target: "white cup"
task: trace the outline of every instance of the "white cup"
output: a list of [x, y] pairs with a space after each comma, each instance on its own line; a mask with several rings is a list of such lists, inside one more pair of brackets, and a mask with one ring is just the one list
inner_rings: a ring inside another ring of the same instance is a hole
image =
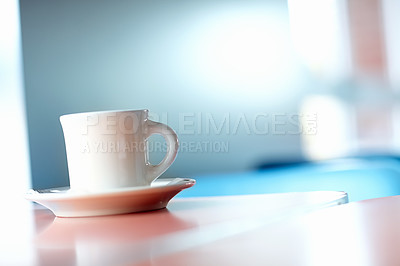
[[[141, 186], [147, 186], [169, 168], [175, 159], [178, 151], [178, 141], [176, 133], [168, 126], [148, 119], [148, 110], [131, 110], [127, 111], [112, 111], [81, 113], [64, 115], [60, 117], [65, 140], [71, 191], [94, 191]], [[160, 134], [165, 138], [167, 146], [167, 152], [163, 160], [157, 165], [150, 165], [147, 148], [147, 140], [151, 134]]]

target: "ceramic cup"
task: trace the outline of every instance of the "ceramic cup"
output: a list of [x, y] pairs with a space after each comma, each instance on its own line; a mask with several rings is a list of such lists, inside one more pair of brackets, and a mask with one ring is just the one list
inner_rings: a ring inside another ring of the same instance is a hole
[[[110, 111], [70, 114], [61, 116], [60, 120], [63, 130], [66, 148], [71, 191], [92, 191], [141, 186], [148, 186], [168, 168], [176, 158], [178, 147], [178, 141], [176, 133], [168, 126], [148, 119], [148, 110], [131, 110], [127, 111]], [[147, 148], [147, 139], [153, 134], [160, 134], [166, 139], [167, 151], [163, 160], [157, 165], [150, 165]]]

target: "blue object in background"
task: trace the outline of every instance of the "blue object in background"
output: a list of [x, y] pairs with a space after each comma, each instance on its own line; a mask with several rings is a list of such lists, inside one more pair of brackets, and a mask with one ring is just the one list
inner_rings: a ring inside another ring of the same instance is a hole
[[348, 193], [349, 197], [349, 201], [356, 201], [373, 198], [397, 195], [400, 195], [400, 161], [394, 158], [384, 157], [386, 158], [347, 159], [337, 160], [319, 163], [307, 163], [290, 166], [239, 173], [208, 175], [193, 177], [197, 182], [194, 187], [181, 192], [177, 197], [218, 196], [272, 193], [299, 192], [312, 191], [344, 191]]

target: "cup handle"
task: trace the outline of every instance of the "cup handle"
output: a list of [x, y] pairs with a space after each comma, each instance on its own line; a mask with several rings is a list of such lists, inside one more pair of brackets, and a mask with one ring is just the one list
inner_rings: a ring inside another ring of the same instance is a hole
[[168, 169], [174, 161], [177, 155], [179, 145], [178, 138], [174, 130], [167, 125], [149, 120], [147, 120], [146, 123], [145, 139], [147, 140], [151, 135], [155, 134], [159, 134], [164, 137], [167, 145], [167, 151], [165, 156], [161, 162], [156, 165], [152, 165], [146, 158], [147, 171], [146, 178], [149, 183], [153, 181]]

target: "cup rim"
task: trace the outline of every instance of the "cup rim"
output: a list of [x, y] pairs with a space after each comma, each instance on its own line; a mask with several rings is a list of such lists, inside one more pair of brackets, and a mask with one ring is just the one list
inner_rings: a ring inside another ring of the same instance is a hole
[[96, 111], [82, 112], [74, 113], [64, 114], [59, 117], [60, 119], [60, 120], [65, 118], [72, 117], [86, 116], [95, 114], [99, 114], [116, 113], [121, 113], [130, 112], [128, 113], [135, 112], [147, 112], [148, 114], [148, 109], [122, 109], [118, 110], [114, 110]]

